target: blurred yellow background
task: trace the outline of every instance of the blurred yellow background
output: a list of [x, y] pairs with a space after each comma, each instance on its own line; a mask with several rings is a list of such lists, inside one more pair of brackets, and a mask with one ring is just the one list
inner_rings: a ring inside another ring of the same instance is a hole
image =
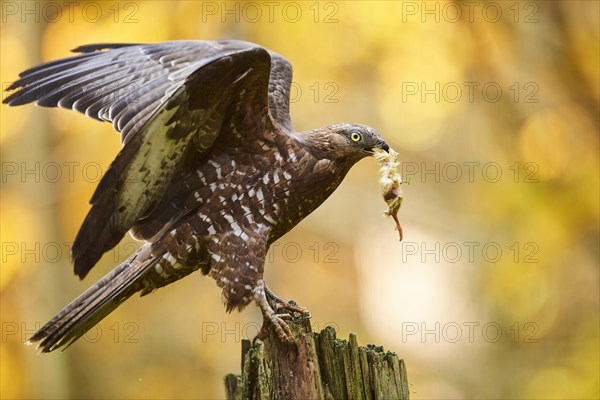
[[[400, 214], [406, 239], [399, 244], [392, 220], [384, 217], [375, 160], [360, 161], [330, 200], [271, 248], [265, 279], [280, 297], [294, 299], [311, 310], [315, 330], [332, 323], [342, 338], [355, 331], [361, 344], [376, 343], [398, 353], [407, 363], [412, 398], [599, 399], [599, 2], [394, 2], [390, 1], [316, 2], [210, 2], [190, 1], [64, 2], [2, 1], [0, 78], [4, 90], [26, 67], [70, 55], [69, 50], [83, 44], [106, 42], [151, 42], [186, 39], [216, 40], [234, 38], [256, 42], [287, 57], [295, 68], [291, 116], [298, 131], [346, 120], [371, 125], [402, 155], [404, 176], [410, 180]], [[255, 336], [261, 316], [253, 305], [242, 313], [226, 314], [214, 281], [196, 274], [145, 298], [133, 297], [68, 350], [41, 356], [22, 343], [63, 306], [140, 246], [128, 237], [103, 259], [83, 283], [74, 278], [67, 250], [88, 210], [87, 203], [102, 173], [119, 150], [119, 140], [109, 124], [101, 124], [70, 111], [2, 106], [0, 135], [2, 156], [0, 307], [1, 315], [0, 398], [207, 399], [224, 397], [222, 376], [240, 370], [240, 339]]]

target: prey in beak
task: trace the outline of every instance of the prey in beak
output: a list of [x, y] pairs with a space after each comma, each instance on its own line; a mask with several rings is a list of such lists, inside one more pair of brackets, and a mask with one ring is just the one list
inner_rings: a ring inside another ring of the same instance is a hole
[[397, 215], [403, 200], [403, 192], [400, 186], [403, 182], [399, 171], [400, 163], [398, 154], [386, 144], [384, 142], [381, 148], [375, 148], [373, 152], [374, 156], [381, 166], [380, 169], [380, 185], [384, 200], [388, 206], [385, 214], [392, 217], [396, 224], [397, 231], [398, 229], [400, 241], [403, 239], [403, 231]]

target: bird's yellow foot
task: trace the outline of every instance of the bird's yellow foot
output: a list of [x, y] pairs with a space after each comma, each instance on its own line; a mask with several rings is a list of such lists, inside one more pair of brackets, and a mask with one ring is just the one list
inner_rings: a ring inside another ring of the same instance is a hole
[[293, 335], [286, 321], [292, 319], [294, 312], [310, 318], [310, 313], [306, 308], [291, 304], [286, 302], [277, 296], [264, 284], [263, 289], [255, 293], [255, 301], [261, 310], [263, 317], [263, 324], [257, 336], [260, 340], [267, 337], [269, 331], [269, 327], [272, 325], [279, 339], [284, 343], [294, 344], [295, 342]]
[[261, 293], [257, 293], [255, 300], [263, 315], [263, 324], [257, 336], [259, 339], [263, 340], [268, 336], [269, 328], [272, 325], [276, 334], [282, 343], [295, 344], [295, 341], [291, 330], [285, 320], [291, 318], [291, 314], [277, 314], [271, 306], [264, 291], [261, 291]]
[[288, 314], [297, 313], [301, 314], [309, 319], [311, 317], [309, 310], [303, 307], [293, 304], [286, 302], [273, 293], [269, 288], [265, 285], [264, 289], [268, 303], [274, 311], [278, 313], [282, 311]]

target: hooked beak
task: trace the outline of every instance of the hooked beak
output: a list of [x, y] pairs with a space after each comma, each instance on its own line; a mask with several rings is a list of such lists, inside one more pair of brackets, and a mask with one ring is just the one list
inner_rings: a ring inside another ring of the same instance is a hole
[[383, 141], [376, 146], [372, 148], [369, 148], [365, 149], [366, 151], [372, 155], [376, 152], [373, 151], [375, 147], [376, 148], [380, 149], [386, 152], [387, 153], [389, 153], [390, 148], [388, 144], [385, 142]]

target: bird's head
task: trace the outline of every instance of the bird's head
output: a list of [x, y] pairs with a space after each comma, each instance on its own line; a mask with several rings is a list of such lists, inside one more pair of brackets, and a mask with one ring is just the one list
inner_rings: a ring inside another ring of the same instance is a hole
[[387, 151], [389, 150], [389, 146], [373, 128], [365, 125], [349, 123], [341, 123], [324, 127], [316, 130], [310, 134], [310, 140], [313, 149], [317, 149], [323, 158], [336, 159], [347, 159], [357, 161], [363, 158], [374, 154], [374, 149], [378, 148]]

